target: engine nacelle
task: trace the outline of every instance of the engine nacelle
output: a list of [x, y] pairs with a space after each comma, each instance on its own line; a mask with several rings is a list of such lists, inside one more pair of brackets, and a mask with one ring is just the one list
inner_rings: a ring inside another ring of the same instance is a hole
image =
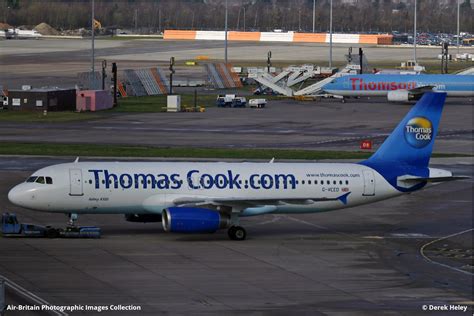
[[219, 229], [228, 227], [230, 222], [230, 217], [220, 213], [214, 210], [202, 208], [180, 207], [171, 207], [163, 211], [163, 222], [162, 220], [163, 227], [166, 232], [193, 233], [213, 233]]
[[405, 90], [395, 90], [393, 91], [389, 91], [387, 95], [387, 97], [388, 101], [393, 102], [407, 102], [414, 99], [414, 96], [409, 91]]
[[143, 222], [141, 223], [150, 222], [161, 222], [162, 220], [162, 215], [160, 214], [125, 214], [125, 217], [126, 221], [133, 222]]

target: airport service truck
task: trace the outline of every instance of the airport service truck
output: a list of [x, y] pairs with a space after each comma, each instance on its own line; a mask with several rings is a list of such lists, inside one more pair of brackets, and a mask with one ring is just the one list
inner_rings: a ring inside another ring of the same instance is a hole
[[216, 106], [219, 107], [235, 107], [233, 108], [240, 107], [246, 107], [247, 103], [246, 98], [244, 97], [237, 97], [236, 95], [232, 94], [228, 94], [226, 95], [218, 95], [216, 101]]
[[3, 237], [33, 237], [62, 238], [100, 238], [101, 234], [100, 228], [91, 226], [68, 226], [65, 228], [56, 228], [49, 226], [45, 226], [32, 224], [20, 223], [17, 218], [16, 214], [5, 213], [2, 215], [1, 232]]

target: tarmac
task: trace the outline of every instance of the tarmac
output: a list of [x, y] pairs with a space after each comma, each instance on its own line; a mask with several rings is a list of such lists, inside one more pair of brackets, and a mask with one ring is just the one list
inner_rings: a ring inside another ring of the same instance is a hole
[[[389, 134], [410, 109], [412, 105], [391, 103], [386, 102], [385, 98], [373, 98], [369, 99], [350, 99], [345, 104], [337, 100], [323, 99], [319, 101], [299, 102], [292, 100], [270, 100], [265, 109], [237, 108], [209, 108], [203, 113], [141, 113], [133, 114], [101, 112], [101, 119], [63, 123], [1, 122], [0, 127], [0, 141], [32, 142], [37, 143], [87, 143], [124, 145], [168, 147], [233, 148], [274, 148], [324, 150], [360, 150], [360, 142], [365, 139], [372, 140], [376, 149]], [[440, 126], [439, 136], [435, 144], [434, 152], [473, 154], [473, 110], [472, 101], [467, 98], [455, 98], [447, 100]]]

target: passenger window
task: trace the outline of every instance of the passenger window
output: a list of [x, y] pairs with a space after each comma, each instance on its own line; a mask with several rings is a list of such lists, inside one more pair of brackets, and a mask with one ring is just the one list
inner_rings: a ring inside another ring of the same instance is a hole
[[312, 181], [310, 180], [308, 180], [308, 184], [311, 185], [312, 183]]
[[318, 183], [317, 179], [316, 181], [315, 179], [314, 184], [317, 185]]
[[341, 181], [340, 179], [339, 184], [342, 185], [343, 183], [342, 179]]
[[347, 180], [345, 182], [347, 186], [349, 183], [349, 181]]
[[36, 176], [32, 176], [30, 177], [25, 181], [30, 183], [32, 182], [35, 182], [37, 178]]
[[[46, 184], [53, 184], [53, 181], [51, 177], [46, 177]], [[91, 179], [90, 182], [92, 182]]]
[[92, 180], [89, 180], [89, 184], [92, 184]]
[[327, 181], [327, 185], [330, 185], [330, 181], [328, 179]]
[[304, 185], [305, 184], [305, 180], [302, 180], [302, 184]]
[[37, 183], [44, 184], [45, 184], [45, 180], [44, 177], [38, 177], [35, 182]]
[[333, 185], [336, 185], [337, 183], [337, 181], [335, 179], [333, 182]]

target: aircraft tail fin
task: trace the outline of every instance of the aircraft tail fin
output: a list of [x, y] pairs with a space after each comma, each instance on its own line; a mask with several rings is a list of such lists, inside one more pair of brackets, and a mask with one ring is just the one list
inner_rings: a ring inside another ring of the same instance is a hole
[[446, 97], [446, 93], [427, 92], [422, 97], [403, 119], [388, 138], [384, 142], [381, 146], [370, 158], [362, 163], [366, 165], [376, 167], [377, 165], [392, 166], [405, 166], [418, 169], [427, 168], [429, 163], [442, 112]]

